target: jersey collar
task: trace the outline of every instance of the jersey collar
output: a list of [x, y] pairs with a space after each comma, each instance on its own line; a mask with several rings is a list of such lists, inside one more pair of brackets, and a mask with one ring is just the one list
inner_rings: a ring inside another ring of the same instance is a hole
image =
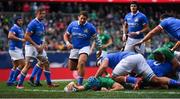
[[[87, 23], [87, 20], [83, 25], [84, 27]], [[80, 25], [79, 21], [77, 21], [78, 23], [78, 25]]]
[[22, 28], [16, 24], [13, 25], [19, 28]]
[[131, 12], [131, 15], [136, 15], [139, 13], [139, 10], [134, 14]]

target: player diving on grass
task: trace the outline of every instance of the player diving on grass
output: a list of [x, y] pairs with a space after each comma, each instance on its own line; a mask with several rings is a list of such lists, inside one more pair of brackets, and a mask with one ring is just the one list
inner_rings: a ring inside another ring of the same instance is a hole
[[[139, 54], [132, 52], [125, 51], [123, 52], [112, 53], [105, 55], [107, 56], [101, 57], [100, 57], [98, 61], [99, 65], [100, 65], [98, 70], [95, 75], [95, 77], [97, 77], [101, 76], [108, 67], [112, 68], [113, 70], [112, 74], [112, 78], [116, 81], [120, 83], [124, 82], [125, 83], [130, 83], [134, 84], [134, 90], [140, 89], [139, 88], [142, 81], [142, 79], [152, 83], [166, 85], [171, 85], [180, 86], [180, 82], [177, 81], [166, 77], [157, 77], [154, 73], [150, 67], [147, 63], [144, 57], [140, 54]], [[138, 78], [130, 76], [128, 76], [133, 70], [136, 74], [141, 75], [142, 78]]]
[[88, 90], [101, 91], [112, 91], [123, 90], [124, 88], [122, 85], [116, 82], [111, 78], [107, 77], [100, 77], [96, 78], [92, 76], [90, 77], [89, 77], [86, 83], [82, 85], [79, 86], [79, 85], [74, 82], [70, 82], [64, 89], [65, 92], [75, 92]]

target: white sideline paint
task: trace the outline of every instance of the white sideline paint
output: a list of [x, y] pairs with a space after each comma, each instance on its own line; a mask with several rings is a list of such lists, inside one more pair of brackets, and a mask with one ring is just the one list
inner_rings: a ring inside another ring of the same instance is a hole
[[[129, 94], [127, 93], [141, 94], [152, 94], [157, 93], [157, 92], [151, 91], [140, 91], [142, 92], [138, 91], [113, 91], [116, 92], [121, 93], [125, 93]], [[64, 90], [47, 90], [33, 89], [24, 89], [24, 91], [37, 92], [64, 92]], [[159, 94], [180, 94], [180, 92], [170, 91], [166, 92], [158, 92]], [[105, 93], [103, 91], [96, 91], [98, 92], [102, 92]]]

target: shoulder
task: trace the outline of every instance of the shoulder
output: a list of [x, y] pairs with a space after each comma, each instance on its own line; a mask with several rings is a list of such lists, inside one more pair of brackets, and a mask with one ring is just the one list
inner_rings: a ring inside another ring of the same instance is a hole
[[37, 23], [35, 19], [34, 19], [30, 21], [28, 25], [31, 26], [36, 24]]
[[73, 21], [68, 25], [78, 25], [78, 21]]
[[146, 15], [144, 13], [140, 12], [137, 14], [140, 15], [142, 17], [146, 17]]
[[130, 12], [126, 14], [125, 17], [125, 18], [131, 16], [131, 12]]

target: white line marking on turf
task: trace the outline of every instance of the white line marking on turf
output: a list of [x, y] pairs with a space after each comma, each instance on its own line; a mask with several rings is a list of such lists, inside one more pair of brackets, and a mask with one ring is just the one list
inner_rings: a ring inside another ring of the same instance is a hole
[[34, 89], [24, 89], [24, 91], [28, 91], [37, 92], [64, 92], [64, 90], [46, 90]]
[[[123, 93], [130, 94], [128, 93], [137, 94], [152, 94], [156, 93], [161, 94], [180, 94], [180, 92], [171, 91], [165, 92], [161, 92], [147, 91], [140, 91], [142, 92], [138, 91], [113, 91], [116, 92]], [[64, 92], [64, 90], [47, 90], [33, 89], [24, 89], [24, 91], [28, 91], [37, 92]], [[102, 91], [96, 91], [99, 92], [104, 92]]]

